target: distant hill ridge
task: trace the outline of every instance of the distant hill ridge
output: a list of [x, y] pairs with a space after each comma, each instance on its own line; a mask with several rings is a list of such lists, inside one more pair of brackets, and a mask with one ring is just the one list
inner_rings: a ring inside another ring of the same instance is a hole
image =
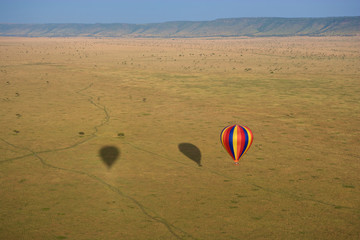
[[138, 37], [171, 38], [181, 37], [185, 38], [194, 37], [224, 37], [245, 36], [256, 37], [279, 36], [351, 36], [360, 35], [360, 16], [352, 17], [338, 17], [316, 18], [284, 18], [270, 17], [248, 18], [235, 18], [219, 19], [211, 21], [177, 21], [160, 23], [140, 24], [112, 23], [114, 24], [16, 24], [6, 23], [0, 24], [0, 36], [37, 37], [121, 37], [125, 38]]

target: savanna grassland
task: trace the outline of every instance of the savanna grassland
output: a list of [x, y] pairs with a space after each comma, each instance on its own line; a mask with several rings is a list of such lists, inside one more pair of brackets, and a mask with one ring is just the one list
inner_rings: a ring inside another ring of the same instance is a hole
[[[97, 39], [75, 38], [0, 38], [0, 239], [360, 239], [360, 81], [360, 37], [223, 38], [183, 39]], [[255, 136], [252, 146], [237, 167], [219, 142], [219, 134], [224, 127], [235, 123], [248, 126]], [[98, 152], [105, 146], [115, 146], [119, 152], [118, 158], [109, 169]], [[179, 150], [179, 145], [184, 143], [196, 147], [202, 152], [200, 165]]]

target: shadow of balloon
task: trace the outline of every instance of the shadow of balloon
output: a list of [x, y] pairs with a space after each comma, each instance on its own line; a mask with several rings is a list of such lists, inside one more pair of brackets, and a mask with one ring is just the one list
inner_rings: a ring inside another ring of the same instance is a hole
[[198, 164], [198, 166], [202, 166], [201, 163], [201, 152], [198, 147], [190, 143], [180, 143], [178, 146], [179, 150], [186, 156]]
[[108, 168], [109, 169], [111, 168], [115, 161], [119, 158], [120, 154], [120, 150], [116, 147], [112, 146], [105, 146], [100, 149], [99, 154], [102, 159], [102, 160], [106, 165]]

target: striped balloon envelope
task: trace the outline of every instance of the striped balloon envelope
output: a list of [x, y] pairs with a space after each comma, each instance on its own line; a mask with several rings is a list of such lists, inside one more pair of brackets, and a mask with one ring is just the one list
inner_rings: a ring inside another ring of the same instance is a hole
[[237, 165], [239, 160], [249, 149], [253, 141], [253, 135], [251, 131], [248, 127], [239, 125], [235, 125], [229, 126], [224, 128], [221, 133], [220, 138], [221, 142], [223, 146], [233, 159]]

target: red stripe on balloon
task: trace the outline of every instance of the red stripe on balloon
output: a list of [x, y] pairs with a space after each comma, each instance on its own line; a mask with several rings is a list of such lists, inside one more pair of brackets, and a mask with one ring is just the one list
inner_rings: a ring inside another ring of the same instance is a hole
[[233, 126], [231, 126], [227, 127], [224, 131], [224, 133], [223, 144], [226, 150], [233, 159], [234, 159], [234, 157], [230, 148], [229, 140], [230, 142], [229, 135], [231, 130]]

